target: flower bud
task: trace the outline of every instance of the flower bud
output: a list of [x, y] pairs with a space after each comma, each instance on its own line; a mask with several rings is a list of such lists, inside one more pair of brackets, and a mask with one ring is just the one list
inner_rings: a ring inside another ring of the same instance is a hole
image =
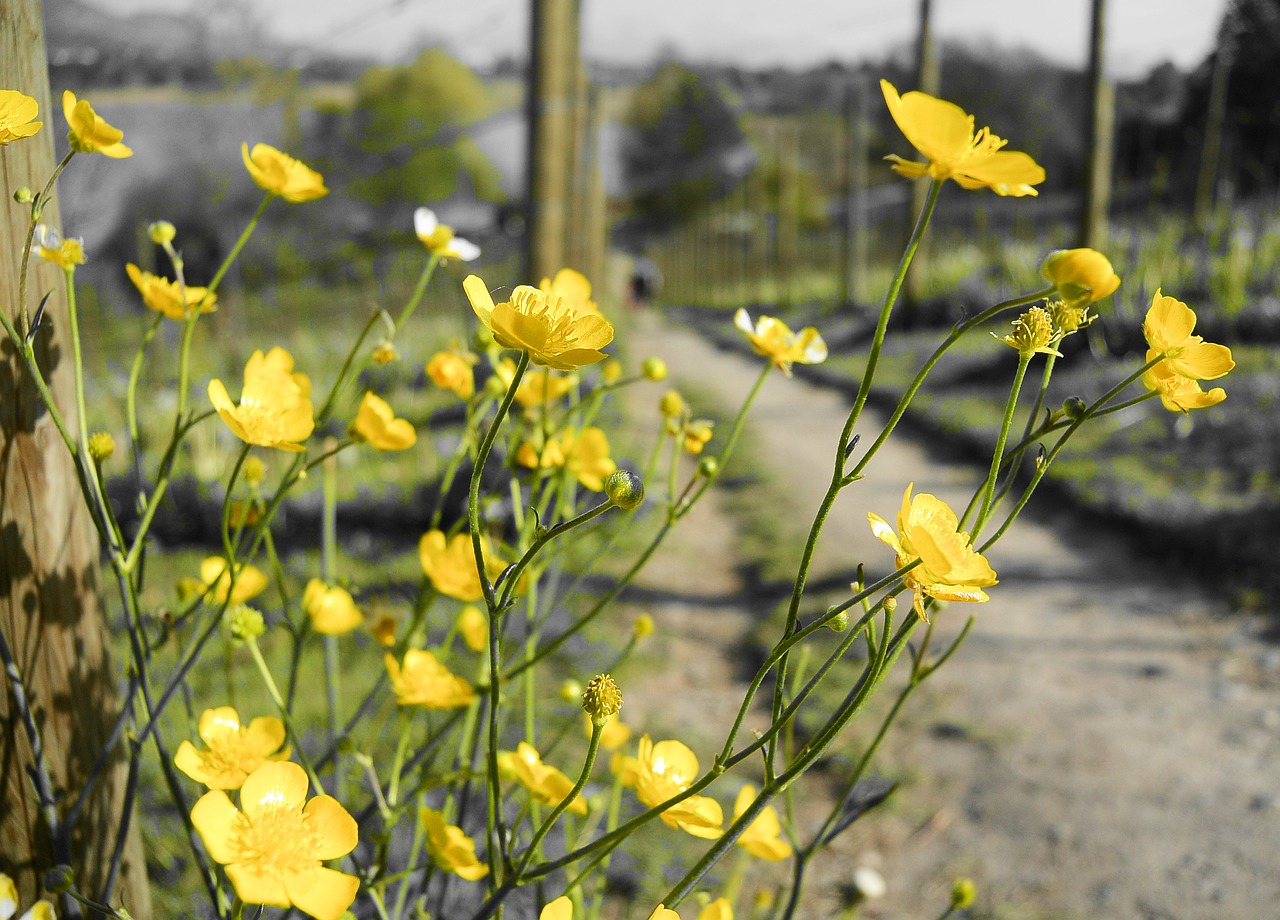
[[830, 629], [834, 632], [839, 633], [844, 632], [849, 627], [849, 616], [847, 611], [841, 611], [830, 619], [826, 625]]
[[254, 455], [250, 455], [245, 460], [242, 466], [242, 474], [247, 484], [252, 488], [257, 488], [262, 482], [265, 477], [265, 466], [262, 460], [258, 457]]
[[651, 615], [645, 613], [638, 615], [633, 624], [633, 634], [636, 640], [642, 640], [653, 634], [655, 630], [655, 622]]
[[115, 448], [114, 440], [108, 432], [97, 432], [89, 437], [88, 448], [91, 459], [98, 464], [102, 464], [113, 455]]
[[719, 469], [718, 465], [718, 461], [716, 457], [707, 457], [702, 459], [699, 465], [699, 474], [705, 478], [710, 479], [714, 479], [718, 474]]
[[659, 407], [662, 414], [668, 418], [673, 418], [684, 414], [686, 410], [686, 406], [682, 396], [677, 389], [669, 389], [662, 397], [659, 403]]
[[561, 685], [559, 689], [559, 695], [564, 702], [571, 703], [577, 701], [581, 698], [584, 692], [582, 686], [578, 681], [571, 679], [567, 679]]
[[1120, 281], [1107, 258], [1096, 250], [1085, 248], [1061, 250], [1050, 253], [1043, 262], [1041, 272], [1057, 289], [1064, 302], [1073, 307], [1083, 307], [1108, 296], [1118, 288]]
[[896, 610], [897, 604], [897, 598], [893, 594], [885, 597], [882, 603], [882, 606], [884, 610], [891, 613]]
[[1063, 404], [1062, 410], [1065, 416], [1073, 420], [1077, 420], [1083, 416], [1087, 408], [1083, 399], [1077, 396], [1073, 396], [1065, 400]]
[[176, 236], [176, 227], [170, 222], [161, 220], [149, 224], [147, 230], [148, 236], [153, 243], [162, 246], [172, 242]]
[[13, 194], [14, 201], [21, 204], [25, 203], [29, 203], [34, 200], [34, 194], [29, 187], [23, 186], [15, 190]]
[[228, 608], [224, 617], [224, 621], [233, 640], [245, 643], [254, 641], [266, 631], [265, 622], [261, 612], [245, 604], [237, 604]]
[[951, 896], [951, 911], [966, 909], [972, 905], [976, 898], [976, 887], [972, 880], [967, 878], [958, 878], [953, 881]]
[[883, 876], [878, 870], [868, 866], [863, 866], [854, 870], [852, 880], [852, 889], [858, 901], [868, 901], [883, 897], [887, 892], [887, 885]]
[[371, 354], [372, 359], [376, 364], [385, 365], [395, 361], [399, 358], [399, 353], [391, 341], [384, 339], [376, 345]]
[[49, 870], [44, 879], [44, 888], [51, 893], [65, 893], [75, 886], [75, 873], [71, 866], [65, 865], [58, 865]]
[[601, 368], [601, 374], [602, 378], [606, 384], [614, 384], [622, 375], [622, 366], [620, 362], [615, 359], [610, 359], [603, 364]]
[[641, 365], [641, 372], [644, 377], [652, 381], [657, 382], [663, 381], [667, 376], [668, 371], [665, 363], [661, 358], [655, 357], [651, 357], [644, 360]]
[[635, 509], [644, 501], [645, 491], [643, 483], [639, 477], [633, 473], [623, 470], [616, 470], [607, 477], [604, 483], [604, 490], [610, 501], [621, 509], [629, 511]]
[[601, 724], [619, 711], [622, 705], [622, 694], [615, 681], [607, 674], [601, 674], [592, 678], [582, 696], [582, 707], [595, 724]]

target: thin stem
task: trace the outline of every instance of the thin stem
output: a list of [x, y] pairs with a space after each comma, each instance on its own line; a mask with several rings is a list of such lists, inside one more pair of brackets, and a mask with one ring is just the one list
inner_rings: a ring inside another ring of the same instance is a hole
[[993, 452], [990, 468], [984, 487], [984, 497], [972, 532], [975, 539], [985, 524], [993, 509], [992, 504], [1008, 434], [1012, 424], [1022, 384], [1033, 352], [1020, 351], [1018, 364], [1010, 391], [1000, 429]]
[[554, 808], [542, 825], [534, 835], [527, 848], [524, 856], [514, 874], [515, 879], [519, 879], [537, 853], [539, 845], [557, 821], [582, 791], [589, 779], [593, 769], [603, 731], [604, 719], [592, 721], [592, 732], [583, 768], [577, 781], [571, 790]]

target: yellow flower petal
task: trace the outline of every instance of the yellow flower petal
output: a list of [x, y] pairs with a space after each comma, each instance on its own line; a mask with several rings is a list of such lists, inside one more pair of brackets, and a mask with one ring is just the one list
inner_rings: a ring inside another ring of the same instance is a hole
[[322, 176], [299, 161], [269, 145], [258, 143], [250, 150], [247, 144], [242, 144], [242, 160], [253, 181], [266, 191], [296, 204], [320, 198], [328, 194]]
[[284, 880], [287, 896], [293, 906], [319, 920], [340, 920], [354, 901], [359, 889], [359, 878], [320, 865], [312, 868], [286, 876]]
[[0, 145], [5, 145], [13, 141], [32, 136], [42, 127], [42, 122], [34, 121], [38, 114], [38, 103], [34, 98], [15, 90], [3, 89], [0, 93]]
[[371, 392], [365, 392], [356, 419], [351, 428], [352, 435], [358, 440], [368, 443], [377, 450], [396, 451], [407, 449], [416, 443], [416, 433], [412, 424], [405, 419], [396, 418], [389, 404]]
[[309, 832], [315, 835], [316, 843], [314, 854], [320, 860], [338, 859], [352, 851], [358, 843], [358, 827], [355, 820], [337, 800], [327, 795], [319, 795], [308, 801], [303, 809], [304, 824]]
[[561, 896], [544, 906], [539, 915], [539, 920], [572, 920], [573, 910], [573, 901], [567, 896]]
[[71, 147], [78, 152], [87, 153], [97, 152], [111, 158], [126, 158], [132, 156], [132, 150], [122, 143], [123, 133], [99, 117], [87, 100], [77, 100], [76, 95], [67, 89], [62, 96], [63, 112], [69, 126], [68, 139]]
[[474, 690], [466, 680], [452, 673], [429, 651], [418, 649], [410, 649], [405, 653], [403, 667], [390, 653], [383, 657], [399, 705], [418, 705], [430, 709], [454, 708], [469, 705], [475, 698]]
[[613, 340], [613, 326], [597, 314], [576, 311], [563, 299], [527, 285], [516, 286], [510, 300], [495, 304], [483, 281], [473, 274], [464, 280], [464, 289], [478, 318], [493, 334], [498, 345], [527, 352], [532, 363], [562, 370], [570, 370], [602, 360], [607, 356], [599, 350]]

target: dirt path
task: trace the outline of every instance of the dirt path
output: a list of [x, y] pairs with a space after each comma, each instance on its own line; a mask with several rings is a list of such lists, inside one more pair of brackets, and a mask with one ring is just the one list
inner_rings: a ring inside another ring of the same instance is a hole
[[[1223, 603], [1169, 571], [1136, 561], [1129, 546], [1103, 529], [1042, 510], [1034, 519], [1024, 517], [988, 555], [1001, 580], [984, 606], [953, 605], [940, 615], [955, 630], [973, 609], [980, 618], [967, 644], [914, 696], [904, 728], [877, 763], [880, 770], [905, 780], [893, 805], [841, 838], [809, 902], [813, 918], [837, 911], [836, 889], [860, 864], [878, 867], [887, 879], [890, 893], [864, 910], [864, 917], [933, 918], [944, 908], [952, 877], [966, 874], [978, 883], [980, 916], [995, 918], [1134, 918], [1275, 920], [1280, 910], [1280, 651], [1254, 638], [1259, 623], [1229, 616]], [[725, 603], [744, 588], [735, 571], [734, 523], [713, 503], [644, 579], [650, 587], [680, 585], [693, 595], [677, 603], [650, 605], [667, 638], [672, 670], [643, 695], [662, 702], [654, 716], [674, 728], [684, 719], [717, 718], [733, 708], [734, 653], [708, 654], [709, 643], [731, 639], [750, 626], [750, 597]], [[830, 478], [831, 452], [849, 407], [844, 396], [773, 374], [761, 393], [750, 423], [759, 461], [794, 500], [783, 513], [809, 520]], [[870, 536], [868, 509], [892, 521], [908, 481], [962, 508], [980, 478], [973, 469], [933, 460], [922, 448], [899, 435], [881, 451], [866, 480], [845, 491], [823, 535], [814, 575], [845, 573], [862, 560], [874, 571], [886, 571], [888, 550]], [[633, 355], [662, 355], [675, 385], [689, 383], [731, 412], [751, 386], [761, 366], [645, 314], [627, 335]], [[866, 442], [880, 432], [880, 418], [867, 414], [860, 427]]]

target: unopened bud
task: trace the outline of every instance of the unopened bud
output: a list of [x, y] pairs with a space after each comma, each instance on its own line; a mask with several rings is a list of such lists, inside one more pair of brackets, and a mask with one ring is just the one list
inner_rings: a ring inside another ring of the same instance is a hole
[[371, 354], [372, 359], [376, 364], [383, 365], [391, 363], [395, 361], [399, 358], [399, 353], [392, 342], [384, 339], [376, 345]]
[[559, 689], [559, 695], [564, 702], [571, 703], [577, 701], [581, 698], [584, 692], [582, 685], [577, 680], [567, 679], [561, 685]]
[[262, 482], [265, 477], [265, 464], [259, 457], [251, 455], [245, 459], [242, 468], [242, 474], [247, 484], [252, 488], [257, 488]]
[[52, 868], [46, 875], [44, 881], [44, 888], [52, 893], [63, 893], [68, 891], [75, 885], [75, 874], [71, 866], [65, 865], [59, 865]]
[[976, 899], [976, 887], [972, 880], [967, 878], [958, 878], [953, 882], [951, 894], [951, 910], [961, 910], [970, 907]]
[[659, 403], [660, 410], [664, 416], [671, 418], [683, 415], [686, 410], [686, 405], [680, 392], [674, 389], [669, 389], [662, 397]]
[[614, 384], [622, 375], [623, 369], [621, 363], [615, 359], [610, 359], [603, 364], [601, 368], [601, 374], [602, 378], [606, 384]]
[[644, 639], [653, 634], [655, 630], [655, 622], [651, 615], [645, 613], [638, 615], [633, 624], [633, 635], [638, 640]]
[[885, 597], [882, 603], [883, 609], [889, 612], [895, 611], [897, 606], [897, 598], [893, 594]]
[[837, 633], [845, 632], [849, 625], [849, 616], [847, 611], [841, 611], [830, 619], [826, 625], [833, 631]]
[[610, 501], [615, 505], [624, 510], [632, 510], [638, 507], [644, 501], [645, 491], [643, 483], [639, 476], [624, 470], [616, 470], [604, 481], [604, 490]]
[[164, 245], [173, 241], [176, 236], [176, 227], [170, 222], [161, 220], [149, 224], [147, 231], [149, 237], [152, 242], [158, 245]]
[[34, 200], [34, 195], [32, 191], [29, 187], [24, 186], [14, 190], [13, 197], [14, 201], [18, 203], [29, 203]]
[[108, 432], [97, 432], [90, 436], [88, 444], [88, 450], [91, 458], [95, 463], [102, 464], [112, 456], [115, 449], [114, 438]]
[[592, 678], [582, 696], [582, 707], [595, 723], [600, 724], [618, 712], [622, 705], [622, 694], [615, 681], [607, 674], [601, 674]]
[[655, 382], [659, 382], [666, 379], [668, 371], [665, 362], [661, 359], [657, 357], [651, 357], [644, 360], [641, 365], [641, 372], [645, 378]]
[[245, 604], [237, 604], [230, 607], [226, 612], [224, 621], [232, 639], [238, 642], [249, 642], [254, 641], [265, 632], [265, 622], [261, 612]]
[[717, 457], [706, 457], [699, 462], [699, 474], [705, 478], [710, 479], [714, 479], [718, 474], [719, 469]]
[[1077, 396], [1072, 396], [1064, 401], [1062, 409], [1063, 413], [1069, 418], [1073, 420], [1078, 420], [1083, 416], [1087, 408], [1083, 399]]

